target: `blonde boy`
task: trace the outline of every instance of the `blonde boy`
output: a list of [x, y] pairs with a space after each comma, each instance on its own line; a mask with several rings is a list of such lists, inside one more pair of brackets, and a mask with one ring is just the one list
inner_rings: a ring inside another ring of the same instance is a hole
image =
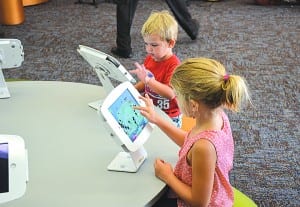
[[148, 94], [153, 101], [154, 105], [158, 106], [162, 110], [180, 127], [181, 125], [181, 113], [178, 106], [175, 94], [170, 85], [170, 80], [174, 70], [180, 63], [179, 58], [172, 52], [177, 39], [178, 31], [178, 25], [174, 17], [167, 11], [159, 11], [157, 12], [152, 12], [151, 14], [144, 24], [141, 31], [145, 43], [145, 47], [147, 54], [143, 64], [135, 63], [136, 69], [130, 72], [137, 75], [140, 81], [135, 86], [140, 92]]

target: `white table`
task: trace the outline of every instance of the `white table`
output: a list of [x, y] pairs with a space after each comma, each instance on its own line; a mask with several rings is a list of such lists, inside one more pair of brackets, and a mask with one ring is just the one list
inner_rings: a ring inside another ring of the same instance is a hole
[[8, 87], [12, 97], [8, 99], [0, 99], [0, 134], [15, 134], [23, 137], [28, 150], [29, 172], [29, 180], [25, 195], [21, 198], [1, 205], [1, 207], [118, 207], [133, 207], [150, 206], [156, 200], [166, 187], [164, 183], [155, 177], [153, 166], [154, 158], [160, 157], [174, 164], [177, 159], [177, 146], [171, 141], [156, 127], [145, 145], [148, 154], [148, 158], [137, 173], [129, 173], [108, 171], [106, 167], [121, 149], [110, 137], [96, 111], [88, 106], [89, 102], [105, 97], [103, 89], [99, 86], [78, 83], [47, 81], [24, 81], [20, 82], [8, 82]]

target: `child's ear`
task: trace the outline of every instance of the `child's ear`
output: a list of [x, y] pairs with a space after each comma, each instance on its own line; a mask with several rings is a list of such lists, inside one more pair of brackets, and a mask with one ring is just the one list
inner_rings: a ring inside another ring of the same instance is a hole
[[190, 108], [193, 110], [197, 111], [198, 109], [198, 104], [199, 106], [198, 102], [194, 101], [196, 100], [190, 99], [189, 102]]
[[172, 48], [175, 46], [176, 42], [176, 40], [172, 39], [170, 40], [169, 41], [169, 47]]

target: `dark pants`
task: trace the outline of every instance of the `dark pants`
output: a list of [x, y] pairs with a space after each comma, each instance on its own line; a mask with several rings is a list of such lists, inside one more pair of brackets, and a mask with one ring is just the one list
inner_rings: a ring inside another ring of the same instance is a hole
[[[123, 50], [130, 52], [132, 51], [131, 44], [131, 37], [130, 35], [131, 27], [136, 9], [137, 8], [138, 0], [116, 0], [117, 8], [117, 37], [116, 42], [118, 49]], [[181, 26], [193, 40], [197, 34], [198, 27], [196, 21], [192, 19], [190, 14], [187, 8], [186, 0], [166, 0], [166, 2], [173, 13], [180, 26]]]
[[131, 27], [135, 13], [138, 2], [138, 0], [118, 0], [116, 1], [117, 5], [117, 37], [116, 41], [118, 49], [123, 50], [127, 50], [125, 51], [130, 52], [132, 51], [131, 44], [131, 37], [130, 35]]
[[176, 19], [179, 24], [190, 37], [197, 35], [197, 31], [196, 21], [192, 19], [191, 15], [188, 10], [186, 2], [186, 0], [165, 0]]

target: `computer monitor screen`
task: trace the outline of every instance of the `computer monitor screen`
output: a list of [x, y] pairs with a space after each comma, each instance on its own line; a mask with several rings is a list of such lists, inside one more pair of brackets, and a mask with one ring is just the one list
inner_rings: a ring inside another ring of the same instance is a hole
[[0, 189], [0, 193], [4, 193], [9, 192], [9, 179], [8, 175], [9, 170], [8, 165], [9, 164], [8, 157], [8, 143], [0, 143], [0, 184], [1, 182]]

